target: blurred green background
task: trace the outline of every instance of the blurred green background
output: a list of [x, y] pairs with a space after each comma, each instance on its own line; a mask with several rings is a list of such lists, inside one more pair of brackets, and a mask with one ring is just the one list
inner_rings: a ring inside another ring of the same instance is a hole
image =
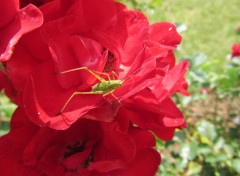
[[[173, 141], [165, 142], [157, 140], [157, 148], [160, 152], [162, 157], [162, 163], [156, 176], [236, 176], [240, 175], [240, 109], [240, 58], [230, 59], [231, 47], [233, 43], [240, 43], [240, 34], [236, 29], [240, 24], [240, 0], [132, 0], [119, 0], [131, 8], [139, 9], [149, 18], [151, 23], [162, 21], [168, 21], [176, 24], [180, 33], [184, 38], [176, 53], [178, 60], [187, 59], [191, 62], [191, 66], [187, 75], [191, 97], [185, 97], [178, 95], [173, 97], [186, 116], [189, 127], [181, 131], [177, 131]], [[1, 92], [0, 97], [0, 135], [5, 134], [9, 129], [9, 120], [13, 111], [16, 108]]]

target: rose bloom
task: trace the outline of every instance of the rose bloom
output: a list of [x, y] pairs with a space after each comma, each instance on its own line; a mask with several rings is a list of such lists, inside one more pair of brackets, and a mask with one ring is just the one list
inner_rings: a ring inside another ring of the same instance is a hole
[[118, 113], [122, 114], [138, 126], [143, 129], [150, 130], [156, 134], [160, 139], [167, 141], [173, 139], [175, 129], [177, 128], [181, 129], [187, 127], [184, 117], [182, 113], [171, 99], [170, 96], [177, 91], [185, 95], [189, 95], [186, 90], [187, 84], [183, 78], [183, 76], [188, 66], [188, 62], [181, 62], [181, 63], [169, 71], [163, 78], [159, 77], [158, 79], [159, 83], [155, 83], [155, 87], [150, 87], [141, 91], [137, 93], [133, 96], [125, 100], [124, 105], [120, 108]]
[[[146, 103], [145, 114], [153, 113], [160, 123], [156, 126], [151, 126], [155, 123], [149, 117], [148, 129], [155, 130], [159, 128], [171, 128], [172, 130], [186, 126], [182, 115], [170, 98], [177, 91], [187, 95], [187, 85], [184, 79], [184, 73], [189, 65], [185, 60], [176, 67], [173, 51], [181, 40], [181, 36], [177, 33], [175, 25], [165, 22], [149, 25], [147, 18], [140, 12], [126, 9], [125, 5], [109, 0], [104, 0], [100, 2], [96, 0], [56, 0], [44, 4], [39, 7], [44, 17], [44, 22], [41, 27], [23, 36], [16, 46], [12, 57], [7, 63], [6, 70], [16, 92], [16, 102], [24, 109], [30, 120], [41, 126], [48, 126], [55, 129], [67, 129], [80, 118], [109, 122], [113, 121], [119, 109], [124, 109], [140, 104], [134, 96], [141, 97], [148, 95], [154, 103], [154, 108], [147, 109], [148, 105]], [[106, 80], [120, 80], [120, 85], [105, 97], [103, 93], [88, 95], [77, 95], [70, 99], [74, 92], [91, 92], [93, 86], [97, 85], [100, 81], [86, 70], [80, 70], [62, 74], [58, 73], [71, 69], [85, 67], [94, 71]], [[136, 112], [137, 116], [142, 120], [147, 118]], [[166, 115], [170, 112], [178, 112], [176, 114]], [[141, 103], [148, 101], [145, 96]], [[136, 118], [133, 123], [141, 123]], [[170, 102], [165, 106], [164, 100]]]
[[42, 14], [40, 10], [38, 8], [31, 4], [21, 9], [19, 9], [19, 1], [17, 0], [10, 0], [6, 1], [2, 0], [0, 2], [1, 11], [0, 12], [0, 61], [5, 61], [9, 59], [11, 57], [13, 50], [14, 45], [18, 42], [22, 35], [37, 28], [42, 25], [43, 21]]
[[232, 47], [232, 51], [231, 58], [232, 58], [240, 56], [240, 44], [233, 44]]
[[155, 138], [150, 132], [134, 127], [124, 118], [119, 118], [114, 122], [111, 123], [95, 121], [84, 119], [79, 120], [66, 130], [55, 130], [48, 128], [42, 128], [29, 121], [23, 110], [19, 107], [14, 114], [11, 123], [11, 130], [7, 135], [0, 137], [0, 170], [1, 176], [17, 175], [18, 176], [37, 176], [41, 175], [54, 176], [71, 176], [75, 175], [94, 176], [154, 176], [158, 168], [160, 161], [160, 154], [151, 147], [155, 147]]

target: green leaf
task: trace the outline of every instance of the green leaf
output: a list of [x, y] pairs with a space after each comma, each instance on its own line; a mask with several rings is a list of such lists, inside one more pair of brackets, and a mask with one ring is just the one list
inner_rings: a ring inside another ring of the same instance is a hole
[[225, 144], [224, 146], [224, 150], [226, 153], [228, 157], [228, 158], [232, 158], [234, 154], [234, 150], [232, 146], [228, 144]]
[[198, 53], [194, 55], [191, 59], [191, 67], [197, 67], [205, 63], [208, 59], [207, 55], [206, 55], [202, 53]]
[[212, 148], [209, 147], [211, 146], [204, 144], [200, 144], [198, 147], [198, 152], [197, 150], [198, 154], [204, 154], [204, 155], [208, 154], [212, 152]]
[[204, 135], [200, 136], [200, 139], [201, 143], [206, 144], [210, 146], [214, 145], [213, 144], [213, 141], [211, 140], [206, 136], [202, 136]]
[[188, 164], [188, 160], [187, 159], [184, 159], [180, 160], [176, 160], [178, 161], [176, 165], [176, 166], [175, 170], [176, 168], [178, 172], [180, 172], [184, 170], [187, 166]]
[[193, 160], [197, 155], [198, 147], [195, 143], [191, 142], [193, 143], [186, 143], [181, 146], [180, 152], [180, 156], [184, 159]]
[[211, 140], [214, 140], [217, 136], [216, 129], [214, 125], [208, 121], [204, 120], [202, 120], [198, 122], [197, 125], [197, 129], [200, 135], [204, 136]]
[[0, 120], [0, 136], [1, 136], [9, 132], [9, 122], [2, 121], [2, 123]]
[[232, 162], [233, 169], [238, 173], [240, 174], [240, 158], [236, 158], [238, 159], [234, 159]]
[[175, 141], [184, 141], [186, 139], [186, 135], [184, 131], [178, 131], [174, 133], [176, 134], [175, 135], [173, 139]]
[[6, 96], [2, 93], [0, 93], [0, 117], [9, 118], [11, 117], [13, 113], [17, 106], [11, 102], [11, 100]]
[[219, 149], [223, 148], [224, 144], [225, 144], [225, 140], [221, 137], [219, 138], [218, 138], [214, 146], [214, 150], [221, 150]]
[[175, 165], [169, 162], [165, 162], [167, 161], [163, 162], [162, 162], [159, 168], [161, 175], [171, 176], [175, 176], [177, 171], [177, 170]]
[[191, 176], [195, 174], [196, 174], [200, 173], [202, 169], [202, 165], [195, 162], [190, 162], [188, 168], [187, 174], [185, 175]]
[[236, 66], [240, 66], [240, 57], [236, 57], [238, 58], [235, 58], [232, 60], [231, 61], [233, 65], [233, 66], [238, 67]]
[[196, 71], [191, 71], [189, 72], [189, 76], [191, 76], [191, 78], [195, 81], [199, 82], [200, 83], [204, 83], [206, 79], [205, 73], [199, 70], [194, 70]]
[[206, 162], [211, 163], [215, 165], [216, 165], [217, 162], [221, 162], [227, 160], [228, 158], [226, 154], [224, 153], [218, 153], [216, 154], [212, 153], [207, 155], [206, 154], [205, 160]]

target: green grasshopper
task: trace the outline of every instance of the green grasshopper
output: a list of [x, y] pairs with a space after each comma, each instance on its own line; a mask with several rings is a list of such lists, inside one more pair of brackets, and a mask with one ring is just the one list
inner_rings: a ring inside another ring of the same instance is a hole
[[[76, 68], [68, 70], [61, 72], [56, 73], [58, 74], [62, 74], [76, 71], [83, 70], [87, 71], [98, 79], [100, 82], [92, 86], [92, 90], [88, 92], [81, 92], [77, 91], [73, 93], [64, 105], [60, 112], [61, 113], [63, 112], [69, 103], [73, 98], [74, 96], [78, 95], [91, 94], [93, 95], [102, 94], [103, 96], [104, 97], [110, 94], [119, 102], [119, 100], [113, 93], [117, 88], [121, 87], [124, 82], [128, 79], [132, 77], [130, 76], [129, 76], [123, 80], [111, 79], [108, 73], [105, 73], [94, 71], [86, 67], [78, 67], [80, 68]], [[139, 71], [141, 69], [150, 63], [156, 60], [156, 57], [145, 64], [140, 68], [139, 68], [132, 73], [131, 75], [133, 75]], [[106, 75], [108, 78], [108, 80], [105, 79], [98, 75], [99, 74]], [[113, 71], [111, 73], [117, 77], [116, 73]]]
[[[120, 80], [111, 80], [109, 74], [104, 74], [108, 76], [108, 80], [105, 79], [96, 74], [98, 72], [88, 69], [90, 68], [84, 67], [80, 67], [78, 68], [72, 69], [61, 72], [56, 73], [58, 74], [62, 74], [71, 72], [81, 70], [85, 70], [87, 71], [94, 76], [101, 82], [99, 83], [98, 83], [93, 86], [92, 85], [92, 90], [88, 92], [79, 92], [77, 91], [72, 94], [64, 105], [60, 112], [61, 113], [63, 112], [69, 103], [73, 98], [74, 96], [84, 94], [91, 94], [95, 95], [98, 94], [102, 94], [104, 97], [110, 94], [117, 99], [112, 93], [123, 84], [124, 81]], [[113, 74], [115, 75], [114, 71]], [[100, 73], [103, 74], [105, 73]]]

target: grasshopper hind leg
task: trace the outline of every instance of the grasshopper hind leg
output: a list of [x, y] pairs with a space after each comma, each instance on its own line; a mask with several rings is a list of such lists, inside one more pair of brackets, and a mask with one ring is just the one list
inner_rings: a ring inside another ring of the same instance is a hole
[[97, 91], [93, 92], [74, 92], [68, 99], [64, 105], [61, 110], [58, 114], [61, 114], [66, 108], [72, 99], [77, 95], [96, 95], [103, 94], [103, 92], [101, 91]]
[[[120, 106], [122, 104], [120, 100], [113, 94], [114, 90], [111, 91], [106, 93], [102, 91], [86, 92], [77, 92], [77, 91], [72, 94], [68, 99], [64, 105], [61, 110], [57, 115], [61, 114], [66, 108], [73, 98], [77, 95], [98, 95], [102, 94], [103, 98], [109, 103], [113, 106], [117, 106], [118, 103], [118, 106]], [[110, 95], [116, 100], [114, 101], [109, 100], [106, 96], [107, 96]], [[116, 102], [118, 102], [117, 105]]]

